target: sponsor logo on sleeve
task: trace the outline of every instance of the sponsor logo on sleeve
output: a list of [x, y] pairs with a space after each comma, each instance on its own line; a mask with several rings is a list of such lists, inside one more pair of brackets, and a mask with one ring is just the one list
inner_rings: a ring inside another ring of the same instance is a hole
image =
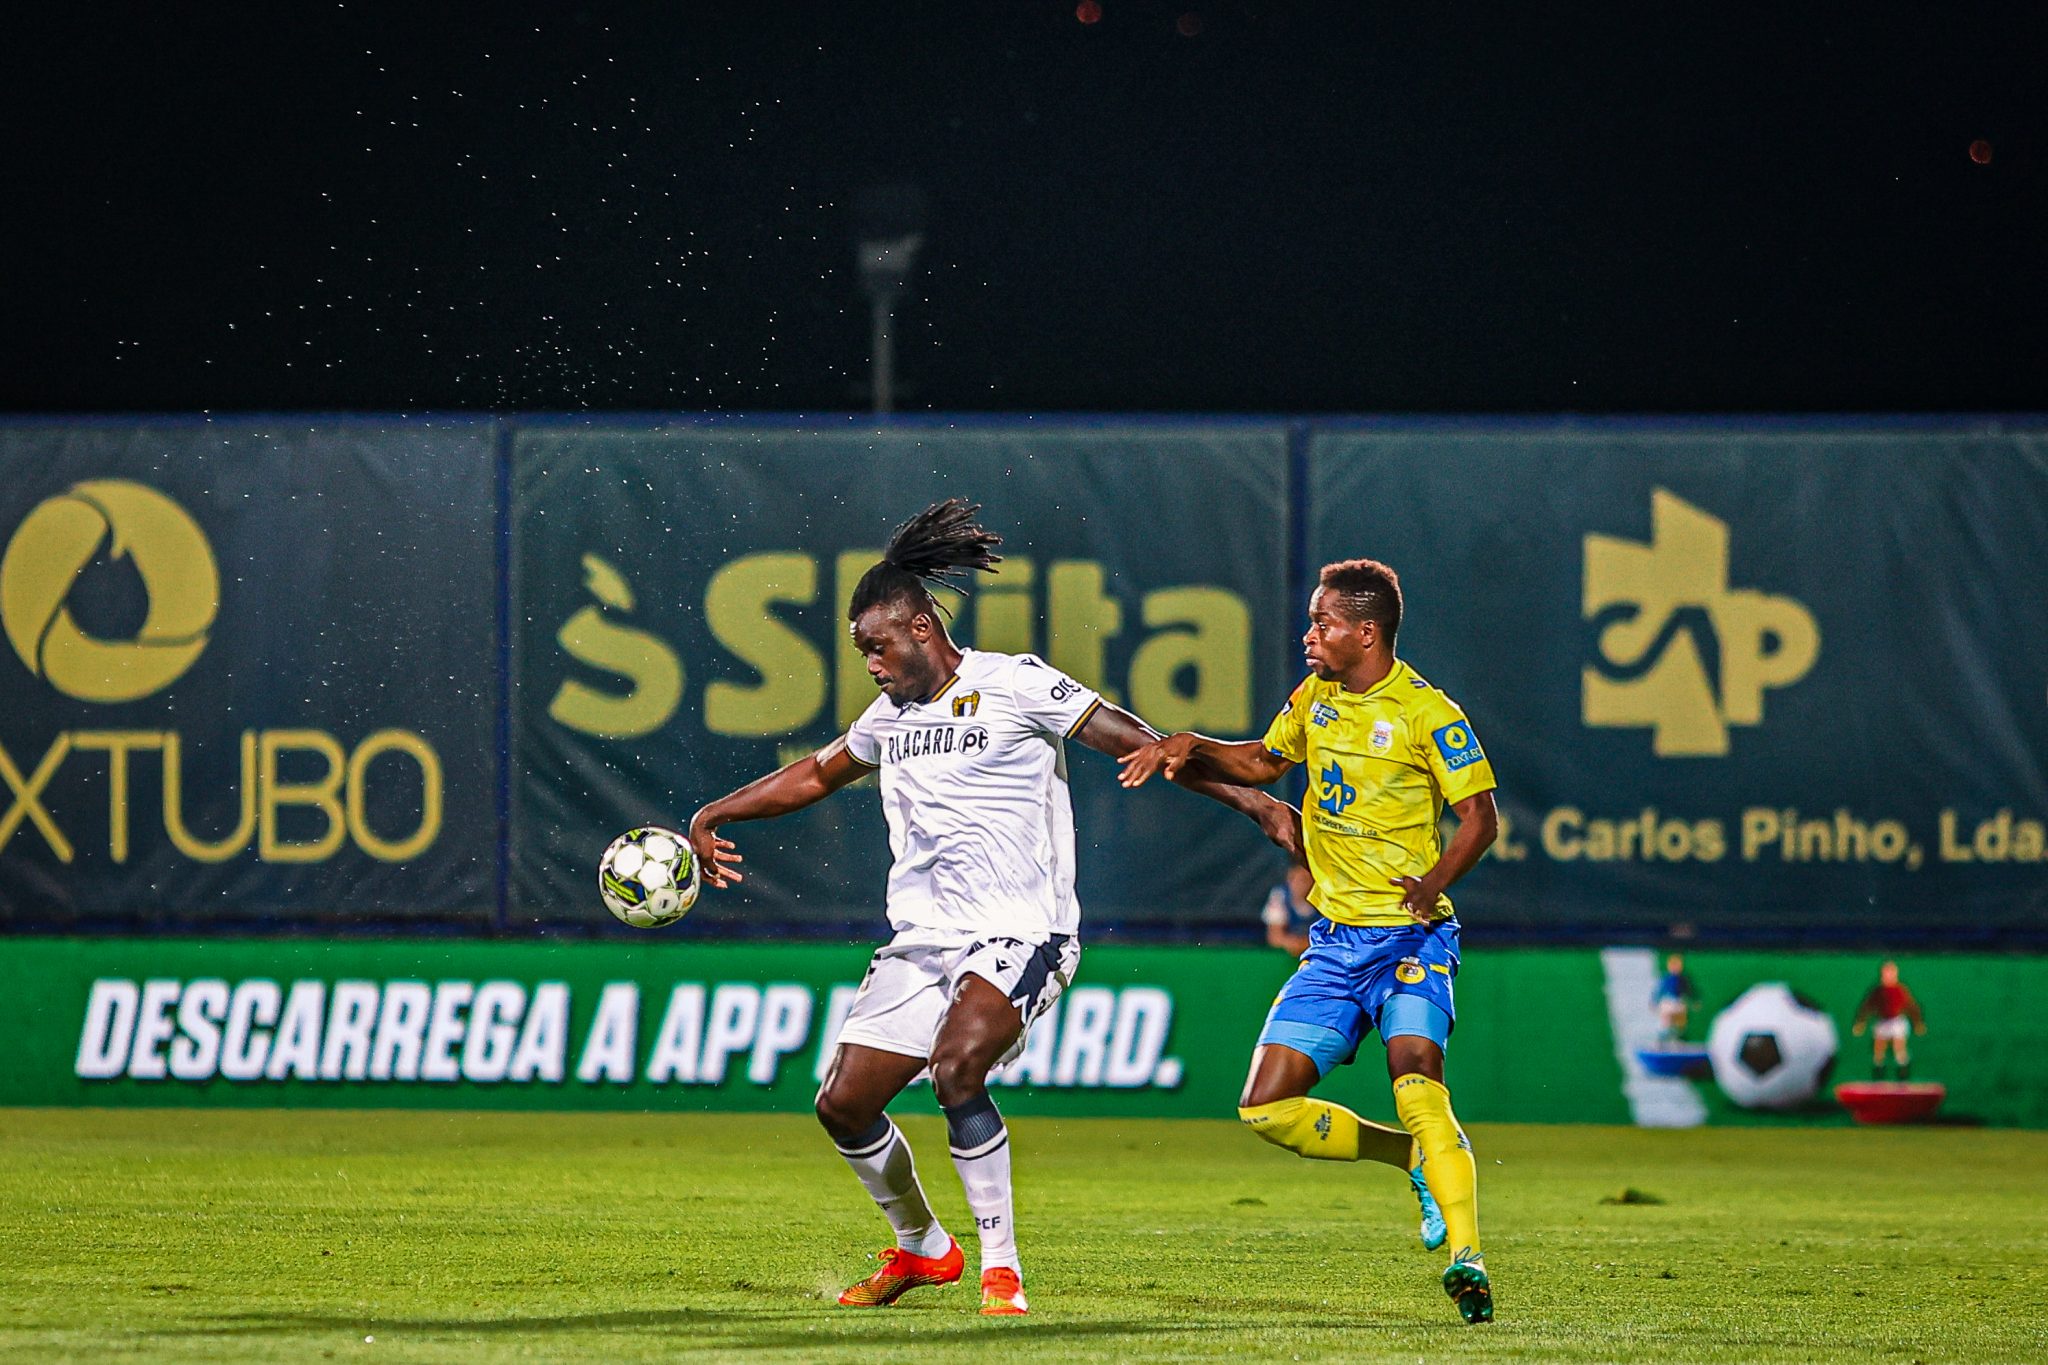
[[1455, 771], [1484, 758], [1484, 754], [1468, 723], [1461, 720], [1444, 726], [1431, 733], [1448, 770]]

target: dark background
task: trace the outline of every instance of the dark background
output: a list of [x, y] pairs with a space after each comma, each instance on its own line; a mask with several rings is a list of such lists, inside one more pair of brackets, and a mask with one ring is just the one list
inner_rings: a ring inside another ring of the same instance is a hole
[[853, 196], [866, 185], [909, 180], [930, 196], [922, 270], [898, 317], [903, 410], [1650, 412], [2024, 410], [2043, 404], [2043, 7], [1933, 4], [1534, 6], [1101, 2], [1100, 22], [1082, 24], [1072, 2], [967, 4], [319, 5], [28, 5], [11, 11], [0, 66], [5, 324], [0, 330], [0, 407], [16, 411], [543, 408], [836, 411], [866, 407], [867, 316], [853, 267]]

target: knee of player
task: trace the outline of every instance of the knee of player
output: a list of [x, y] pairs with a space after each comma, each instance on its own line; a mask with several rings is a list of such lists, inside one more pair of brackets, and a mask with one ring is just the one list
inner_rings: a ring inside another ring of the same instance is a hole
[[1241, 1122], [1259, 1137], [1273, 1144], [1292, 1149], [1295, 1124], [1306, 1104], [1302, 1098], [1294, 1097], [1263, 1104], [1238, 1106], [1238, 1114]]
[[854, 1103], [828, 1088], [820, 1088], [814, 1102], [814, 1112], [822, 1127], [834, 1138], [844, 1138], [859, 1133], [872, 1124], [877, 1115], [864, 1114], [865, 1107]]
[[976, 1059], [963, 1052], [941, 1050], [934, 1053], [930, 1065], [934, 1097], [942, 1107], [956, 1107], [973, 1099], [987, 1090], [987, 1071]]

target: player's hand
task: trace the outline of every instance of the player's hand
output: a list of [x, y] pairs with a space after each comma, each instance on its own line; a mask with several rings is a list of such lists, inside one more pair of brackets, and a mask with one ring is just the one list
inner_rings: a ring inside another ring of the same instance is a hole
[[1187, 732], [1181, 732], [1138, 747], [1118, 759], [1122, 769], [1117, 780], [1127, 789], [1136, 789], [1157, 773], [1162, 773], [1169, 780], [1173, 780], [1192, 754], [1196, 736]]
[[1426, 926], [1434, 925], [1441, 917], [1438, 912], [1439, 890], [1428, 884], [1427, 879], [1408, 876], [1391, 878], [1391, 884], [1403, 890], [1401, 906], [1417, 923]]
[[1268, 839], [1287, 854], [1289, 862], [1295, 864], [1305, 863], [1300, 813], [1294, 808], [1280, 801], [1272, 801], [1259, 814], [1258, 823]]
[[1924, 1036], [1927, 1031], [1925, 1025], [1921, 1024], [1914, 1027], [1914, 1032], [1916, 1036]]
[[701, 812], [691, 820], [688, 837], [694, 854], [698, 860], [701, 876], [707, 884], [722, 889], [741, 883], [744, 879], [734, 866], [744, 861], [732, 841], [717, 836], [717, 826], [703, 821]]
[[1860, 1037], [1865, 1033], [1866, 1025], [1860, 1021], [1852, 1024], [1852, 1036]]

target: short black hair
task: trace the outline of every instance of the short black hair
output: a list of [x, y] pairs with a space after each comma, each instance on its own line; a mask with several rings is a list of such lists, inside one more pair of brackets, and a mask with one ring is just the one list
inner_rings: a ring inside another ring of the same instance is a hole
[[1390, 566], [1376, 560], [1361, 558], [1328, 563], [1320, 570], [1319, 583], [1338, 610], [1352, 619], [1377, 623], [1391, 645], [1398, 633], [1403, 609], [1402, 595], [1397, 574]]
[[994, 552], [1002, 538], [973, 521], [981, 506], [957, 497], [932, 504], [896, 529], [880, 561], [867, 570], [855, 587], [848, 608], [848, 621], [854, 621], [871, 608], [895, 600], [903, 600], [914, 610], [937, 610], [932, 587], [951, 587], [964, 592], [969, 570], [994, 573], [1002, 556]]

